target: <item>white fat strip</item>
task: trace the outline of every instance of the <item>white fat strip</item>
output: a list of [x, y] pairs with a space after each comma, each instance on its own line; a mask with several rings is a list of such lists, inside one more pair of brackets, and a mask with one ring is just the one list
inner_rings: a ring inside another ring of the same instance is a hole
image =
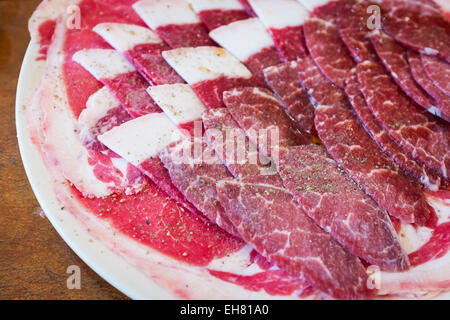
[[45, 93], [46, 107], [41, 99], [41, 106], [46, 114], [45, 125], [45, 151], [49, 159], [54, 162], [65, 178], [75, 185], [85, 196], [94, 196], [99, 197], [106, 196], [112, 193], [112, 184], [100, 181], [95, 175], [93, 169], [89, 161], [90, 156], [87, 149], [83, 144], [78, 133], [78, 123], [73, 114], [66, 100], [53, 100], [47, 96], [62, 97], [62, 84], [59, 83], [54, 86], [47, 88]]
[[405, 272], [398, 272], [394, 273], [382, 272], [379, 275], [378, 280], [380, 287], [379, 293], [382, 295], [392, 294], [411, 297], [419, 297], [426, 293], [444, 291], [448, 290], [450, 275], [450, 252], [449, 252], [441, 258], [433, 260], [412, 268]]
[[257, 18], [249, 18], [251, 19], [242, 20], [217, 28], [209, 33], [210, 37], [222, 47], [229, 51], [241, 61], [246, 61], [251, 56], [259, 52], [263, 49], [274, 45], [272, 38], [266, 30], [263, 24]]
[[[414, 226], [410, 224], [402, 223], [400, 229], [398, 233], [402, 246], [408, 254], [416, 251], [429, 241], [433, 234], [433, 229], [425, 227], [418, 226]], [[445, 200], [435, 198], [427, 194], [426, 197], [427, 201], [434, 210], [438, 218], [437, 226], [442, 224], [450, 222], [450, 207], [449, 203], [444, 201]]]
[[89, 72], [98, 80], [103, 79], [112, 79], [121, 74], [127, 73], [135, 71], [135, 68], [120, 54], [116, 50], [110, 49], [88, 49], [86, 50], [81, 50], [75, 53], [72, 58], [74, 61], [78, 63]]
[[66, 12], [70, 6], [78, 5], [81, 0], [47, 0], [41, 2], [32, 15], [28, 22], [28, 28], [30, 32], [31, 40], [34, 42], [39, 43], [41, 39], [41, 35], [39, 31], [41, 24], [47, 21], [52, 20], [57, 20], [58, 17]]
[[177, 125], [184, 124], [201, 118], [201, 114], [206, 110], [203, 104], [199, 99], [191, 87], [187, 84], [172, 84], [170, 85], [163, 85], [151, 87], [148, 88], [148, 92], [153, 99], [171, 120]]
[[332, 0], [298, 0], [299, 3], [305, 8], [309, 11], [313, 11], [316, 8], [326, 4], [329, 2], [334, 1]]
[[147, 159], [157, 156], [159, 152], [171, 143], [179, 140], [181, 136], [181, 132], [177, 128], [175, 124], [163, 113], [153, 113], [127, 122], [118, 126], [98, 137], [99, 141], [132, 164], [137, 166]]
[[40, 144], [41, 150], [45, 156], [48, 165], [57, 170], [66, 180], [75, 185], [84, 196], [94, 196], [98, 197], [107, 196], [115, 190], [128, 187], [128, 181], [122, 180], [120, 186], [100, 181], [95, 175], [88, 150], [81, 140], [79, 134], [78, 122], [69, 104], [65, 84], [63, 80], [62, 63], [64, 56], [62, 49], [64, 44], [66, 28], [65, 24], [59, 21], [56, 27], [52, 43], [49, 47], [46, 72], [41, 82], [41, 86], [33, 100], [37, 103], [42, 116], [40, 126], [42, 140]]
[[441, 7], [442, 11], [447, 12], [447, 13], [450, 12], [450, 1], [446, 0], [434, 0], [435, 2], [436, 3]]
[[309, 18], [309, 12], [295, 0], [277, 0], [276, 2], [272, 0], [250, 0], [249, 2], [255, 12], [261, 20], [262, 23], [268, 28], [281, 29], [286, 27], [299, 26], [303, 25], [305, 21]]
[[251, 78], [252, 75], [248, 69], [231, 54], [225, 50], [219, 47], [206, 46], [194, 48], [180, 48], [163, 52], [163, 56], [170, 66], [175, 69], [178, 74], [190, 85], [203, 81], [216, 79], [223, 76], [234, 78]]
[[425, 227], [414, 226], [410, 224], [406, 224], [402, 223], [399, 233], [399, 238], [401, 242], [402, 246], [408, 254], [416, 251], [429, 241], [432, 235], [433, 231], [432, 229]]
[[82, 141], [87, 141], [91, 139], [90, 129], [95, 126], [98, 122], [100, 120], [107, 115], [107, 112], [120, 106], [119, 102], [113, 97], [107, 88], [104, 87], [92, 95], [91, 95], [86, 103], [86, 107], [80, 114], [78, 121], [79, 132]]
[[154, 30], [161, 26], [199, 23], [200, 21], [195, 12], [191, 9], [186, 1], [182, 0], [142, 0], [134, 4], [133, 8], [141, 18], [150, 28]]
[[257, 263], [252, 263], [249, 267], [250, 255], [253, 250], [252, 246], [248, 244], [240, 250], [227, 256], [223, 258], [214, 259], [208, 266], [209, 269], [217, 271], [233, 273], [246, 276], [250, 276], [264, 271], [259, 267]]
[[131, 50], [141, 44], [160, 44], [162, 41], [154, 32], [147, 28], [137, 25], [117, 23], [100, 23], [92, 29], [98, 34], [115, 49], [122, 53]]
[[[380, 292], [382, 295], [387, 294], [394, 294], [403, 296], [418, 297], [422, 296], [424, 293], [444, 291], [448, 290], [448, 286], [450, 281], [450, 252], [447, 252], [443, 257], [429, 261], [413, 268], [405, 272], [398, 272], [394, 273], [388, 272], [381, 272], [378, 280], [381, 286]], [[399, 235], [403, 248], [409, 253], [416, 251], [429, 241], [432, 235], [432, 229], [424, 227], [416, 227], [406, 224], [402, 224]], [[427, 195], [427, 200], [436, 211], [439, 218], [438, 225], [450, 222], [450, 205], [443, 200], [435, 198]]]
[[246, 10], [238, 0], [189, 0], [188, 2], [190, 3], [196, 13], [203, 11], [219, 9], [226, 10]]

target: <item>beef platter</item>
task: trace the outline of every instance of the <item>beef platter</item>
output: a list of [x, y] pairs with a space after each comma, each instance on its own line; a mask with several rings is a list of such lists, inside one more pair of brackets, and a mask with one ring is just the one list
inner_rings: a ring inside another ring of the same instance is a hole
[[[164, 267], [146, 271], [181, 298], [260, 297], [363, 299], [404, 296], [431, 297], [450, 290], [450, 124], [450, 25], [447, 1], [391, 0], [247, 0], [44, 0], [28, 22], [33, 43], [40, 44], [39, 63], [45, 63], [45, 72], [27, 112], [29, 133], [49, 170], [57, 177], [54, 187], [60, 201], [69, 208], [75, 203], [83, 214], [105, 222], [124, 236], [148, 248]], [[143, 264], [129, 253], [124, 257], [139, 268]]]

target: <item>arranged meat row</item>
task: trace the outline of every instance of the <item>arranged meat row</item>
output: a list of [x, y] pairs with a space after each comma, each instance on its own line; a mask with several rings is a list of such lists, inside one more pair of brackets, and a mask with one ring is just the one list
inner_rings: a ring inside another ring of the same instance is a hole
[[[436, 214], [425, 198], [424, 190], [447, 189], [450, 166], [450, 91], [448, 78], [450, 73], [450, 24], [433, 1], [422, 2], [409, 0], [360, 1], [355, 0], [313, 1], [278, 0], [220, 1], [146, 0], [141, 0], [131, 6], [146, 25], [111, 22], [98, 24], [92, 30], [111, 47], [82, 48], [70, 57], [105, 86], [95, 94], [95, 108], [84, 108], [79, 118], [84, 145], [89, 149], [106, 151], [122, 158], [149, 178], [170, 197], [191, 212], [202, 214], [210, 221], [254, 247], [256, 251], [291, 276], [305, 278], [311, 286], [335, 298], [350, 299], [370, 298], [378, 292], [368, 285], [367, 263], [389, 273], [409, 270], [411, 264], [394, 227], [399, 223], [431, 228], [436, 226]], [[373, 29], [368, 22], [380, 20], [381, 25]]]

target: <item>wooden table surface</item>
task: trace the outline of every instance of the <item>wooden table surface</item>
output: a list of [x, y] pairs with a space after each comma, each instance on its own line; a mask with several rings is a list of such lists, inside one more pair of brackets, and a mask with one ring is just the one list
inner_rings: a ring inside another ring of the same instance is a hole
[[[41, 211], [28, 182], [22, 165], [17, 143], [14, 114], [16, 86], [21, 64], [29, 39], [27, 21], [40, 0], [0, 0], [0, 155], [0, 299], [126, 299], [126, 297], [102, 279], [76, 256], [55, 231], [49, 221], [39, 215]], [[72, 265], [78, 265], [81, 270], [81, 290], [67, 290], [67, 268]]]

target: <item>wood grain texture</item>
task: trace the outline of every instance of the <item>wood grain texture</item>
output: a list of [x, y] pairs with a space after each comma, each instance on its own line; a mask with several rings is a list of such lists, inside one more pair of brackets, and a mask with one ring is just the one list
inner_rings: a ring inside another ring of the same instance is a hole
[[[0, 299], [126, 299], [126, 297], [103, 280], [77, 257], [59, 236], [47, 219], [43, 218], [39, 215], [41, 211], [28, 182], [21, 161], [16, 138], [15, 119], [15, 97], [17, 81], [21, 64], [29, 40], [27, 21], [40, 0], [0, 0], [0, 169]], [[66, 270], [69, 265], [78, 265], [81, 269], [81, 290], [69, 290], [66, 285], [67, 277]]]

